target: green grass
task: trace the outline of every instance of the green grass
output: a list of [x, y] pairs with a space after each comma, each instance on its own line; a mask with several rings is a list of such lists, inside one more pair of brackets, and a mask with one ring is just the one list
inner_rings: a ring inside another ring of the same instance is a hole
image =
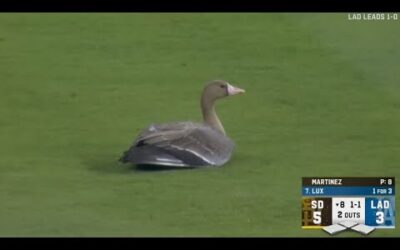
[[[0, 20], [0, 236], [323, 236], [327, 235], [320, 230], [301, 230], [300, 192], [302, 176], [394, 176], [400, 180], [400, 120], [399, 21], [347, 21], [347, 14], [69, 14], [3, 14]], [[217, 109], [228, 134], [237, 144], [235, 155], [223, 168], [176, 171], [139, 171], [133, 166], [119, 164], [117, 160], [142, 128], [153, 122], [200, 120], [199, 97], [204, 82], [218, 78], [225, 79], [248, 91], [245, 95], [221, 100]], [[378, 230], [370, 236], [399, 236], [400, 230]], [[345, 233], [340, 236], [359, 236], [352, 233]]]

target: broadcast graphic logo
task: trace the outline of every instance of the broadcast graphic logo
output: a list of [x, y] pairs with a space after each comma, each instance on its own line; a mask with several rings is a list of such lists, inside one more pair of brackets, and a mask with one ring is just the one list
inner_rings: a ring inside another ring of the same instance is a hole
[[366, 235], [377, 229], [395, 229], [395, 177], [365, 177], [361, 178], [353, 177], [304, 177], [302, 181], [302, 229], [322, 229], [330, 234], [335, 234], [347, 230], [353, 230]]

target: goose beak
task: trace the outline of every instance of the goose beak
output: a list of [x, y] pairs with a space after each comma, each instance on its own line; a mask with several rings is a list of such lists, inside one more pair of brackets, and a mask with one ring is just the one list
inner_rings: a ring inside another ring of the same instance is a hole
[[230, 96], [238, 94], [242, 94], [246, 92], [244, 91], [246, 90], [238, 88], [229, 84], [227, 86], [228, 95]]

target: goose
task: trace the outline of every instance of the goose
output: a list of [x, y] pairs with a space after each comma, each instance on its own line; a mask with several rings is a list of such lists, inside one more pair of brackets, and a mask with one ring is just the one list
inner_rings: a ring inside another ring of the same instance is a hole
[[120, 160], [123, 163], [133, 163], [136, 165], [151, 165], [177, 167], [223, 166], [230, 159], [234, 149], [234, 142], [227, 136], [223, 126], [215, 110], [215, 102], [220, 99], [229, 96], [245, 93], [245, 90], [238, 88], [223, 80], [213, 80], [204, 86], [200, 100], [203, 122], [199, 123], [188, 121], [172, 122], [160, 124], [152, 124], [141, 131], [130, 148], [124, 152]]

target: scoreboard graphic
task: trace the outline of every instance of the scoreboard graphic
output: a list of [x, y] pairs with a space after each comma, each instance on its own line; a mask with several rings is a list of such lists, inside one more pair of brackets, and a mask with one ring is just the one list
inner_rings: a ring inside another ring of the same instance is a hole
[[347, 225], [376, 229], [395, 229], [395, 177], [390, 177], [304, 177], [302, 180], [302, 229], [318, 229], [337, 226], [346, 229]]

